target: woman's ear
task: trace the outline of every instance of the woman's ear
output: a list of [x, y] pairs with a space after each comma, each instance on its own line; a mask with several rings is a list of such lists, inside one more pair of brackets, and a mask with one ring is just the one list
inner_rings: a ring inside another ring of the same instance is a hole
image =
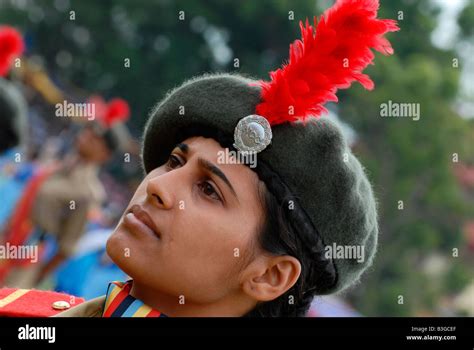
[[288, 255], [283, 256], [274, 256], [261, 258], [249, 265], [242, 284], [244, 293], [257, 301], [270, 301], [276, 299], [287, 291], [295, 284], [299, 277], [301, 272], [301, 264], [297, 259]]

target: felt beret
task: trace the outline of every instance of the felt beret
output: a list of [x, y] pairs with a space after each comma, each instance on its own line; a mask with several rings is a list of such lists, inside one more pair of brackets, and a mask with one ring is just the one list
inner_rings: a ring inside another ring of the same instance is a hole
[[[271, 145], [257, 154], [257, 163], [264, 162], [282, 181], [288, 188], [317, 231], [313, 235], [319, 235], [325, 247], [333, 247], [363, 249], [364, 255], [363, 260], [355, 258], [331, 259], [337, 275], [335, 283], [325, 290], [321, 290], [318, 294], [327, 294], [340, 291], [357, 281], [364, 270], [371, 265], [376, 250], [378, 230], [376, 204], [371, 187], [363, 168], [348, 146], [338, 126], [326, 117], [308, 119], [304, 122], [285, 123], [271, 127], [273, 135]], [[233, 137], [235, 128], [240, 119], [255, 113], [256, 105], [261, 102], [261, 89], [253, 80], [234, 74], [214, 74], [197, 77], [186, 82], [169, 93], [156, 107], [151, 113], [144, 131], [142, 149], [143, 166], [147, 173], [164, 164], [175, 145], [179, 142], [180, 130], [194, 126], [203, 126]]]

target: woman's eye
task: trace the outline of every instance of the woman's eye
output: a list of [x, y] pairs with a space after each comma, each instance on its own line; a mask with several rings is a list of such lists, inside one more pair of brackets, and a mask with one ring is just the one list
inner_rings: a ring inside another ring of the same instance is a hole
[[201, 191], [207, 196], [212, 198], [213, 199], [217, 200], [222, 201], [219, 195], [212, 185], [208, 182], [206, 181], [202, 183], [201, 182], [200, 187]]
[[174, 155], [170, 155], [168, 161], [167, 160], [167, 165], [170, 169], [174, 169], [180, 166], [181, 166], [181, 162], [179, 158], [178, 157]]

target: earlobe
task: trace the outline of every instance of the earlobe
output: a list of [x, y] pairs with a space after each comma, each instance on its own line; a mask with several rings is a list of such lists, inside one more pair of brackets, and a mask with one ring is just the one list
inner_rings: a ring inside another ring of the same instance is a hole
[[258, 271], [257, 269], [253, 275], [249, 275], [243, 284], [243, 289], [246, 294], [258, 301], [270, 301], [275, 299], [286, 292], [295, 284], [299, 277], [301, 272], [301, 264], [296, 258], [287, 255], [285, 256], [269, 257], [266, 262], [265, 267]]

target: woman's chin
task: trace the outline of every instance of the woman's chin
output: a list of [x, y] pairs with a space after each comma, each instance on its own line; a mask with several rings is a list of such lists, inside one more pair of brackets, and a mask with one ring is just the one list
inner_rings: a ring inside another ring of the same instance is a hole
[[109, 256], [116, 264], [120, 266], [119, 262], [125, 259], [130, 257], [131, 245], [130, 238], [126, 232], [119, 226], [118, 226], [111, 235], [108, 239], [106, 243], [106, 251]]

